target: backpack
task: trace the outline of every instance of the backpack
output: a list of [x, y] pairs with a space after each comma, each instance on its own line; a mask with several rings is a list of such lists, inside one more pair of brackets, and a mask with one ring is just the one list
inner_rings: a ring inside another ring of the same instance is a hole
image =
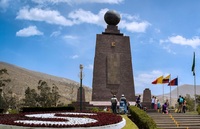
[[183, 97], [179, 98], [179, 103], [183, 103], [183, 98], [181, 98]]

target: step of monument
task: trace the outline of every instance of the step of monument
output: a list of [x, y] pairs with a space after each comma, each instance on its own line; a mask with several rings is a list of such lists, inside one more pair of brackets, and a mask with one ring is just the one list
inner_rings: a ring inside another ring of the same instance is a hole
[[165, 114], [154, 112], [148, 112], [148, 115], [154, 120], [157, 125], [158, 128], [163, 129], [200, 129], [200, 116], [198, 115], [194, 115], [182, 113], [173, 113]]
[[198, 126], [194, 126], [192, 127], [163, 127], [158, 129], [200, 129], [200, 127]]
[[175, 122], [171, 120], [154, 120], [156, 124], [175, 124]]
[[184, 126], [170, 125], [159, 124], [158, 123], [157, 128], [162, 129], [178, 129], [176, 128], [181, 129], [200, 129], [200, 126], [196, 125], [192, 126]]
[[200, 120], [196, 119], [175, 119], [176, 121], [186, 123], [196, 123], [200, 122]]
[[182, 119], [182, 118], [187, 119], [200, 119], [200, 116], [176, 116], [172, 115], [173, 118]]

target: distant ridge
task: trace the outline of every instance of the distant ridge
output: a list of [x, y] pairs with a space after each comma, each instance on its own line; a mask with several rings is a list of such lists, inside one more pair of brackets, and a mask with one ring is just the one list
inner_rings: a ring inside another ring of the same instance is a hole
[[[17, 96], [17, 98], [21, 99], [24, 97], [24, 93], [26, 88], [29, 87], [32, 89], [37, 89], [38, 84], [37, 86], [39, 80], [43, 80], [47, 82], [49, 86], [53, 86], [51, 85], [54, 84], [59, 88], [59, 90], [61, 97], [60, 101], [67, 104], [68, 103], [69, 103], [72, 101], [76, 101], [77, 95], [77, 91], [79, 87], [80, 86], [78, 82], [65, 78], [53, 76], [54, 75], [50, 75], [43, 73], [30, 70], [4, 62], [0, 62], [0, 69], [7, 69], [9, 75], [6, 76], [11, 79], [11, 81], [4, 89], [4, 90], [8, 90], [11, 89], [13, 93], [13, 94]], [[86, 94], [86, 101], [90, 101], [91, 99], [91, 97], [92, 89], [86, 86], [84, 86]]]
[[[176, 88], [171, 91], [171, 105], [174, 106], [177, 102], [177, 97], [180, 95], [184, 97], [188, 94], [188, 96], [189, 94], [191, 98], [194, 98], [194, 85], [185, 84], [183, 85], [178, 86], [178, 95], [177, 92], [177, 85]], [[164, 100], [165, 102], [167, 98], [170, 102], [170, 93], [166, 93], [165, 95], [164, 93]], [[196, 94], [199, 95], [200, 95], [200, 85], [196, 85]], [[162, 104], [163, 102], [163, 96], [162, 94], [160, 95], [155, 96], [159, 99]]]
[[[178, 86], [178, 88], [177, 87], [177, 85], [175, 89], [171, 91], [171, 97], [176, 98], [177, 96], [177, 89], [178, 89], [178, 95], [185, 96], [187, 95], [185, 94], [189, 94], [193, 99], [194, 95], [194, 85], [185, 84], [183, 85]], [[196, 85], [196, 94], [199, 95], [200, 95], [200, 85]], [[168, 94], [165, 94], [165, 96], [170, 96], [170, 93], [166, 93]]]

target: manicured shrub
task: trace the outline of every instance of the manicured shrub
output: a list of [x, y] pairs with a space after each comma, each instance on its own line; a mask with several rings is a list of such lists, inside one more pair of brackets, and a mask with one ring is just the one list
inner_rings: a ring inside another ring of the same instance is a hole
[[157, 129], [157, 128], [156, 124], [152, 118], [148, 116], [146, 112], [135, 106], [130, 106], [131, 120], [137, 125], [139, 129]]

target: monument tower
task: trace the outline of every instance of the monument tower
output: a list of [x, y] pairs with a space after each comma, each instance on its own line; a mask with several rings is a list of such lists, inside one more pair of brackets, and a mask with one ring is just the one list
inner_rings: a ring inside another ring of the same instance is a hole
[[104, 16], [104, 19], [107, 24], [107, 28], [104, 30], [106, 31], [101, 33], [103, 34], [97, 34], [96, 39], [96, 44], [94, 62], [93, 80], [92, 89], [92, 101], [109, 101], [113, 94], [115, 94], [119, 100], [122, 94], [124, 94], [128, 101], [135, 101], [135, 96], [134, 81], [133, 76], [132, 61], [131, 54], [130, 41], [129, 36], [125, 36], [118, 30], [118, 26], [117, 25], [120, 21], [120, 15], [114, 11], [110, 10], [109, 12], [108, 10]]

